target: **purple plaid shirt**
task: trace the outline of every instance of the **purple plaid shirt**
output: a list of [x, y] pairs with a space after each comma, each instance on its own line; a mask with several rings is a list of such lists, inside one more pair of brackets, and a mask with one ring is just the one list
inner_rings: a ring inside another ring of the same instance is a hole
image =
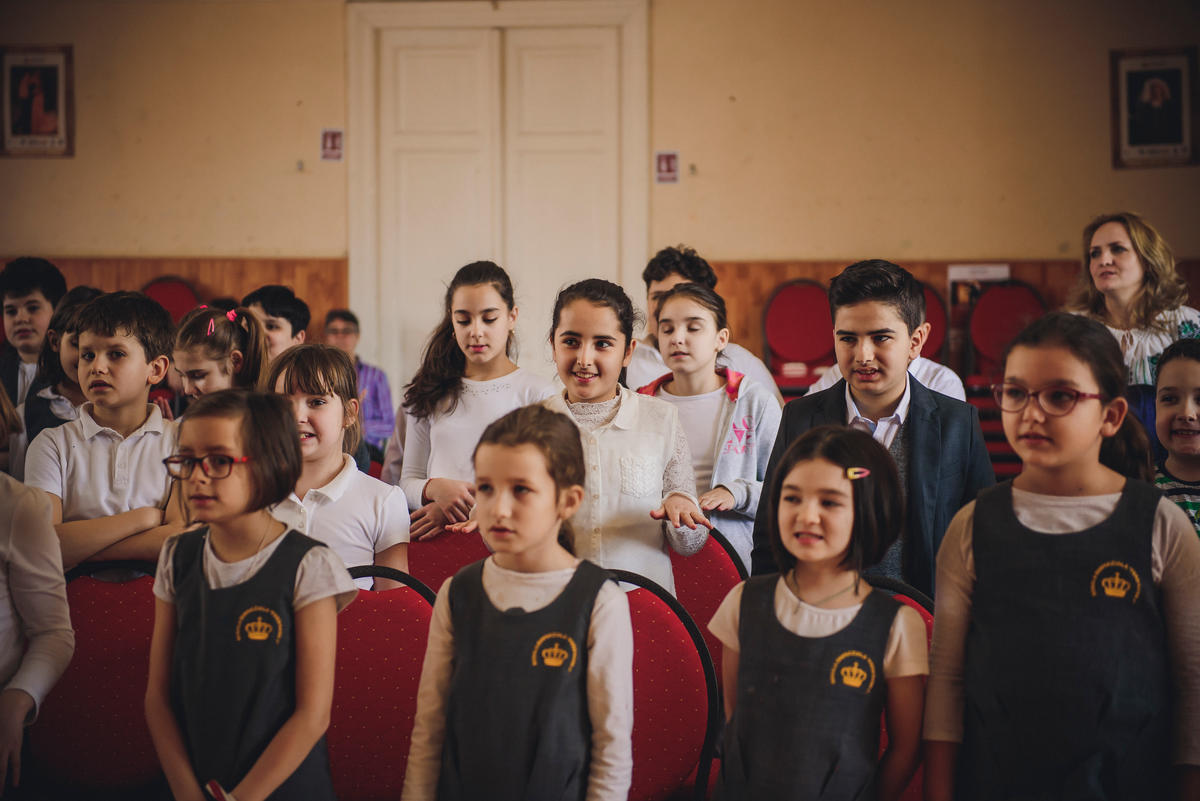
[[392, 403], [387, 376], [381, 369], [355, 358], [358, 381], [358, 390], [362, 399], [360, 415], [363, 428], [363, 435], [368, 444], [378, 447], [391, 435], [395, 421], [395, 409]]

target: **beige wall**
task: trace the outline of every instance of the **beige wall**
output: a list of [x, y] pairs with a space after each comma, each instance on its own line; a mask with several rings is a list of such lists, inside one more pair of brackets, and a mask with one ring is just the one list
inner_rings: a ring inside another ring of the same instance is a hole
[[345, 10], [341, 2], [135, 2], [38, 0], [0, 3], [0, 40], [9, 43], [71, 43], [74, 48], [77, 123], [74, 159], [0, 159], [0, 251], [62, 255], [191, 256], [210, 255], [340, 257], [346, 254], [346, 164], [319, 161], [320, 129], [345, 127]]
[[1157, 225], [1181, 255], [1200, 255], [1200, 167], [1116, 171], [1110, 163], [1109, 49], [1172, 46], [1200, 42], [1200, 17], [1194, 0], [1148, 0], [1138, 3], [1085, 0], [914, 0], [910, 2], [822, 2], [803, 0], [652, 0], [652, 148], [680, 150], [685, 173], [680, 185], [653, 187], [651, 242], [659, 246], [685, 240], [717, 259], [849, 259], [867, 256], [937, 259], [978, 257], [1041, 258], [1076, 256], [1081, 228], [1095, 214], [1120, 208], [1138, 209]]
[[[1130, 18], [1131, 4], [1090, 0], [986, 2], [982, 0], [826, 3], [815, 0], [651, 0], [651, 144], [655, 149], [679, 149], [685, 166], [681, 184], [651, 189], [651, 246], [687, 241], [717, 259], [890, 257], [901, 259], [1074, 257], [1080, 228], [1094, 213], [1126, 206], [1146, 213], [1184, 256], [1200, 256], [1200, 167], [1116, 171], [1110, 165], [1108, 49], [1200, 42], [1200, 17], [1192, 0], [1146, 0]], [[72, 43], [76, 69], [76, 156], [65, 160], [0, 159], [0, 252], [94, 255], [343, 257], [347, 252], [346, 164], [319, 161], [319, 130], [346, 125], [345, 8], [338, 0], [16, 2], [0, 0], [0, 38], [9, 43]]]

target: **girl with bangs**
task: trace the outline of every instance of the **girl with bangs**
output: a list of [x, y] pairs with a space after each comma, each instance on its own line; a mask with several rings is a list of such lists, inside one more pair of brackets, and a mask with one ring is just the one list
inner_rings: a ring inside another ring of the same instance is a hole
[[[270, 509], [275, 518], [331, 547], [348, 566], [375, 565], [408, 571], [409, 513], [402, 491], [358, 471], [352, 455], [359, 443], [361, 435], [356, 369], [345, 352], [328, 345], [308, 344], [289, 348], [272, 363], [268, 385], [291, 400], [298, 426], [303, 470], [293, 492]], [[375, 590], [396, 587], [396, 583], [383, 578], [375, 580]], [[371, 578], [358, 579], [359, 588], [371, 589]]]

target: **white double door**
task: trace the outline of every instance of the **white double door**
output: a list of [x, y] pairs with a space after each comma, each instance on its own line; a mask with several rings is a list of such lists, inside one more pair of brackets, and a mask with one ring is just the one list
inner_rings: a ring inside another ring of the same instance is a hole
[[547, 339], [555, 295], [565, 284], [592, 276], [620, 280], [621, 221], [619, 31], [614, 27], [419, 28], [379, 31], [377, 111], [380, 335], [394, 338], [381, 351], [401, 363], [401, 383], [407, 383], [417, 367], [426, 339], [442, 315], [445, 289], [457, 268], [476, 260], [494, 260], [507, 270], [516, 287], [520, 365], [549, 377], [553, 374]]

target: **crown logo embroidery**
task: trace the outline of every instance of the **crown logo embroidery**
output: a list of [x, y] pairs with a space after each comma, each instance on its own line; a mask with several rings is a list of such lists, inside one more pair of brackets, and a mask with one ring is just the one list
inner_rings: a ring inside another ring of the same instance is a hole
[[1132, 587], [1132, 583], [1118, 575], [1110, 575], [1101, 579], [1101, 584], [1104, 594], [1110, 597], [1124, 598]]
[[840, 672], [843, 684], [853, 688], [860, 688], [868, 677], [867, 672], [861, 668], [859, 664], [856, 662], [848, 666], [842, 668]]
[[273, 629], [272, 625], [262, 620], [261, 615], [252, 622], [248, 623], [245, 627], [246, 635], [250, 640], [261, 641], [268, 639]]
[[531, 658], [531, 664], [535, 667], [540, 665], [547, 668], [560, 669], [565, 667], [568, 673], [574, 669], [577, 658], [577, 647], [575, 641], [568, 635], [558, 632], [551, 632], [541, 636], [535, 644]]
[[263, 606], [252, 606], [241, 613], [237, 622], [235, 636], [236, 641], [267, 642], [273, 639], [275, 643], [280, 643], [282, 635], [282, 622], [279, 616], [275, 611]]
[[842, 653], [836, 658], [830, 671], [830, 684], [868, 693], [873, 689], [876, 677], [876, 670], [873, 660], [863, 652], [853, 650]]
[[550, 667], [561, 667], [570, 655], [570, 653], [556, 644], [554, 644], [542, 650], [541, 655], [544, 664]]
[[1092, 597], [1102, 597], [1117, 600], [1125, 600], [1136, 604], [1141, 592], [1141, 581], [1137, 571], [1127, 564], [1119, 561], [1107, 561], [1100, 565], [1093, 573], [1090, 590]]

